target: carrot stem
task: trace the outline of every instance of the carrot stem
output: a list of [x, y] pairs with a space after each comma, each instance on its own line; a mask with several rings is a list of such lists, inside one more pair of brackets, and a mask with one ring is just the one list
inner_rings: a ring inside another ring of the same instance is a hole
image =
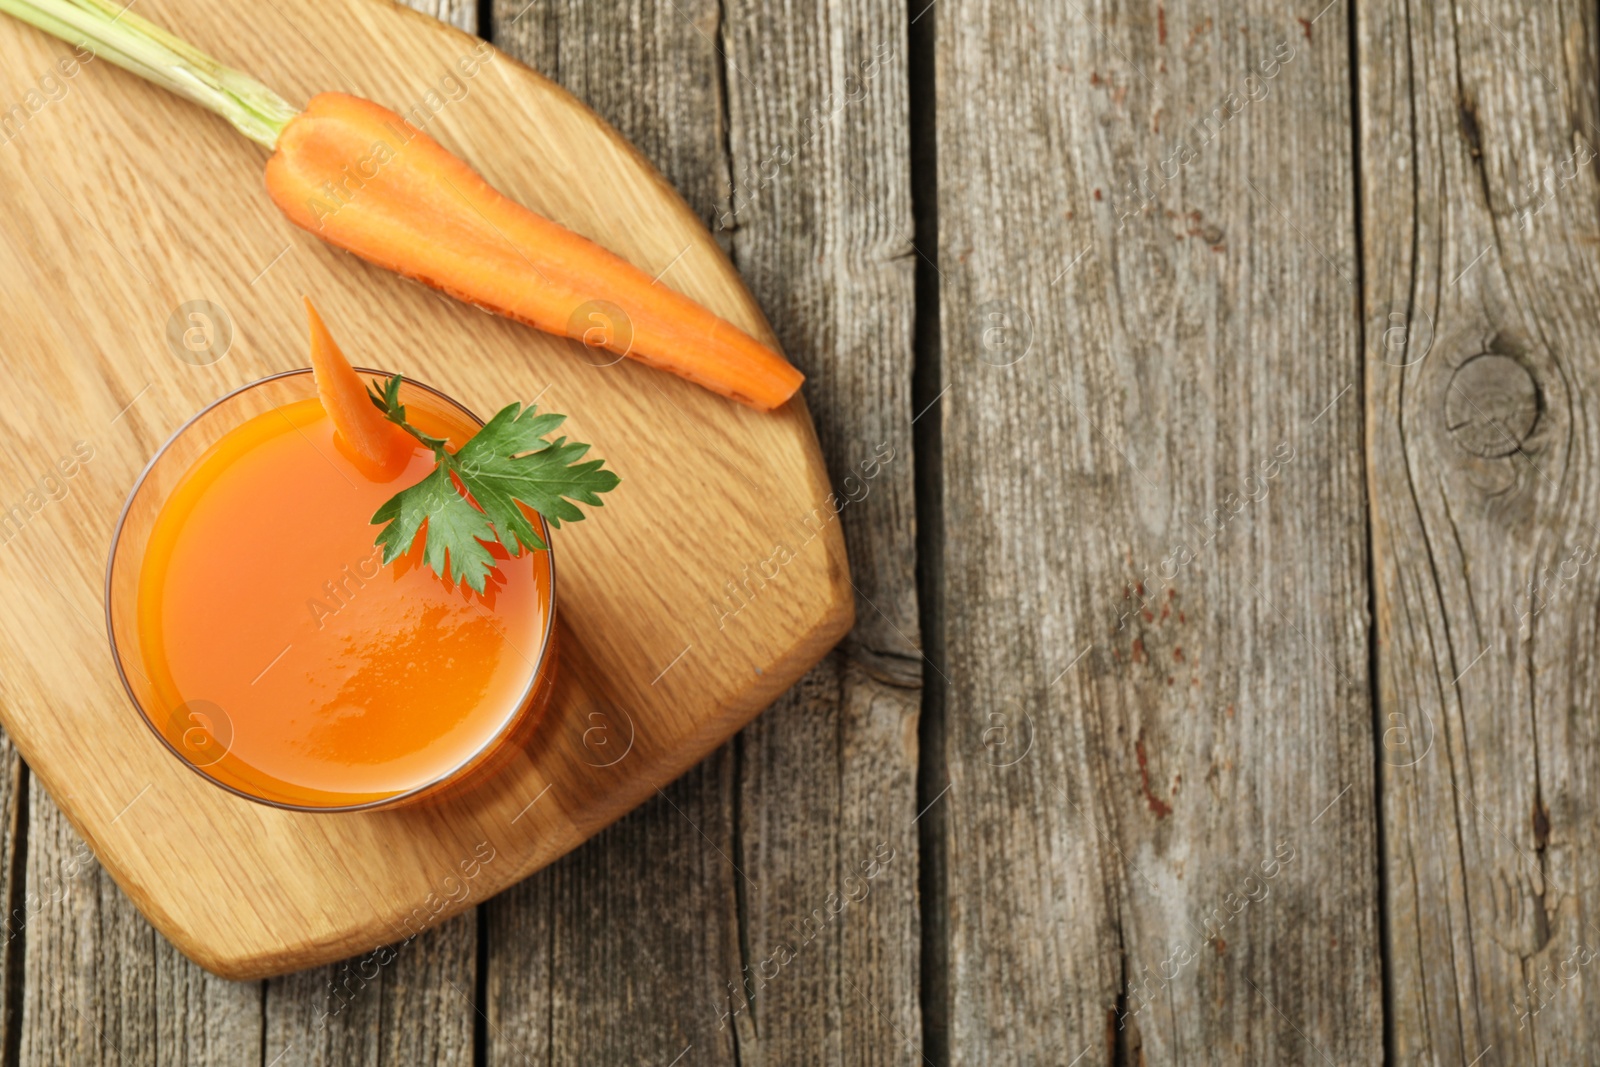
[[135, 14], [111, 0], [0, 0], [0, 10], [165, 88], [225, 118], [244, 135], [270, 149], [276, 146], [280, 132], [299, 112], [268, 87], [240, 71], [224, 65], [175, 36]]

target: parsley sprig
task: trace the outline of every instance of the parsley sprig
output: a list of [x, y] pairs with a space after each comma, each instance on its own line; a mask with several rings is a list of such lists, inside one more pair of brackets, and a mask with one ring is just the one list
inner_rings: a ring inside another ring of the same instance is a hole
[[386, 417], [435, 453], [435, 471], [387, 500], [372, 517], [372, 524], [385, 524], [374, 542], [382, 547], [385, 566], [410, 550], [425, 520], [427, 525], [423, 560], [435, 573], [482, 593], [496, 562], [488, 547], [499, 542], [512, 557], [547, 547], [520, 505], [527, 505], [553, 527], [585, 517], [575, 502], [603, 507], [599, 494], [615, 489], [620, 479], [599, 460], [581, 461], [591, 446], [561, 438], [551, 441], [544, 439], [565, 421], [566, 415], [538, 412], [533, 405], [508, 404], [456, 450], [450, 452], [448, 439], [429, 436], [410, 424], [398, 395], [403, 378], [397, 374], [369, 388], [369, 398]]

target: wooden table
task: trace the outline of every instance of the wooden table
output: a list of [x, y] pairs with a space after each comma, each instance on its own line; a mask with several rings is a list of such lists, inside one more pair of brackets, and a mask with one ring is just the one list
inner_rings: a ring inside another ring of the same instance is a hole
[[0, 1051], [5, 1062], [95, 1064], [1276, 1064], [1588, 1062], [1600, 1038], [1596, 850], [1600, 749], [1595, 670], [1600, 424], [1600, 181], [1600, 16], [1593, 5], [1345, 0], [1294, 5], [1024, 0], [532, 0], [431, 6], [565, 84], [642, 148], [722, 239], [799, 365], [835, 479], [892, 454], [844, 523], [860, 598], [853, 636], [777, 706], [662, 796], [527, 883], [381, 957], [243, 986], [207, 976], [157, 936], [99, 869], [9, 747], [4, 750]]

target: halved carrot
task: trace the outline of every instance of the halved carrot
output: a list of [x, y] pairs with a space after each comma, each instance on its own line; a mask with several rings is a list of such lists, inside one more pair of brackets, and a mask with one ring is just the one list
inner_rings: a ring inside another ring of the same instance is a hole
[[267, 164], [267, 190], [294, 223], [372, 262], [539, 329], [624, 354], [762, 410], [775, 409], [794, 395], [804, 377], [778, 353], [616, 255], [501, 195], [468, 166], [395, 113], [370, 101], [340, 93], [319, 93], [301, 113], [256, 79], [225, 66], [133, 12], [120, 0], [0, 0], [2, 10], [225, 116], [243, 134], [276, 151]]
[[333, 92], [314, 95], [304, 112], [284, 126], [266, 170], [267, 189], [282, 211], [299, 226], [374, 263], [541, 330], [583, 341], [673, 372], [720, 393], [767, 411], [789, 400], [804, 376], [774, 351], [616, 255], [500, 194], [466, 164], [391, 110], [359, 97]]
[[340, 350], [308, 297], [304, 299], [310, 330], [310, 358], [320, 401], [334, 424], [337, 442], [346, 446], [359, 465], [373, 476], [385, 480], [395, 477], [404, 471], [418, 443], [403, 430], [386, 419], [369, 398], [366, 386]]

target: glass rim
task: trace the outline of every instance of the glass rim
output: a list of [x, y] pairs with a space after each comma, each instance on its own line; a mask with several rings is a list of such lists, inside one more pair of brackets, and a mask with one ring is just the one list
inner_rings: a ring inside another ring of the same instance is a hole
[[[116, 636], [113, 614], [113, 581], [117, 552], [134, 502], [161, 457], [195, 424], [223, 404], [251, 390], [284, 379], [314, 374], [310, 366], [275, 373], [240, 385], [205, 405], [182, 423], [151, 456], [131, 486], [118, 517], [108, 551], [104, 582], [106, 634], [113, 660], [124, 691], [143, 720], [162, 745], [189, 770], [213, 785], [246, 800], [280, 810], [319, 814], [358, 812], [390, 808], [446, 785], [475, 766], [506, 740], [532, 701], [545, 672], [554, 633], [557, 602], [556, 558], [547, 520], [535, 512], [546, 548], [550, 578], [550, 595], [542, 639], [526, 686], [498, 728], [464, 759], [446, 771], [415, 787], [375, 800], [352, 804], [321, 806], [290, 803], [257, 796], [216, 779], [183, 755], [160, 729], [130, 683]], [[485, 421], [459, 401], [436, 388], [406, 376], [404, 382], [445, 402], [481, 428]], [[390, 377], [394, 372], [364, 367], [353, 367], [358, 374]]]

